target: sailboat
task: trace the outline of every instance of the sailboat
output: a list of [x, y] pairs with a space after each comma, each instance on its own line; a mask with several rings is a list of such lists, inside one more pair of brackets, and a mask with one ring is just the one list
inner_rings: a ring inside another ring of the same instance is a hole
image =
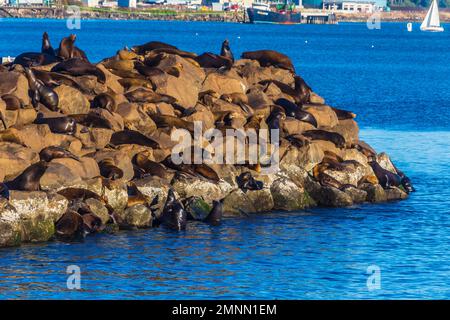
[[431, 5], [424, 20], [421, 25], [420, 28], [421, 31], [442, 32], [444, 31], [444, 28], [440, 26], [440, 21], [437, 0], [433, 0]]

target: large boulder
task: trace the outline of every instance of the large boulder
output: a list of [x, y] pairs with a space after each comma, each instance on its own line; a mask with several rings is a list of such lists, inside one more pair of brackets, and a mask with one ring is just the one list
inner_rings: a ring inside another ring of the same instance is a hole
[[302, 188], [297, 185], [292, 181], [286, 178], [280, 178], [275, 180], [270, 189], [273, 198], [275, 210], [287, 210], [285, 211], [299, 210], [303, 209], [311, 205], [310, 197], [306, 191]]
[[27, 167], [36, 162], [39, 161], [39, 155], [30, 149], [18, 144], [7, 142], [0, 142], [0, 170], [2, 175], [7, 179], [11, 179], [23, 172]]
[[16, 246], [20, 245], [21, 241], [21, 224], [20, 215], [15, 208], [11, 205], [4, 199], [0, 199], [0, 247]]
[[332, 108], [328, 105], [314, 104], [305, 104], [303, 107], [304, 110], [312, 114], [315, 118], [317, 120], [318, 128], [332, 128], [338, 125], [339, 121], [336, 114]]
[[81, 92], [74, 88], [66, 85], [60, 85], [53, 90], [58, 94], [59, 100], [58, 108], [65, 114], [69, 115], [74, 114], [84, 114], [88, 113], [90, 108], [90, 104], [88, 100]]
[[225, 217], [235, 216], [239, 216], [251, 213], [256, 212], [256, 208], [254, 206], [254, 202], [249, 198], [247, 194], [240, 189], [236, 189], [226, 196], [223, 201], [223, 213]]
[[206, 78], [201, 88], [201, 92], [205, 92], [210, 90], [215, 92], [219, 94], [219, 96], [223, 94], [241, 93], [245, 93], [246, 89], [245, 85], [240, 81], [236, 79], [232, 78], [216, 73], [210, 73]]

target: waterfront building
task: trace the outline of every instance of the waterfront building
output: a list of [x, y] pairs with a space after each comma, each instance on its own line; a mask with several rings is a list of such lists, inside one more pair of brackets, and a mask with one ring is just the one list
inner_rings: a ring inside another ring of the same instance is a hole
[[118, 0], [118, 6], [124, 8], [136, 8], [137, 4], [137, 1], [135, 0]]
[[339, 11], [345, 13], [372, 13], [384, 8], [380, 7], [375, 1], [353, 0], [323, 0], [323, 9], [331, 11]]
[[8, 0], [10, 1], [6, 1], [12, 6], [40, 6], [48, 4], [48, 1], [42, 0]]
[[98, 7], [99, 5], [99, 0], [82, 0], [82, 2], [85, 6], [92, 7]]

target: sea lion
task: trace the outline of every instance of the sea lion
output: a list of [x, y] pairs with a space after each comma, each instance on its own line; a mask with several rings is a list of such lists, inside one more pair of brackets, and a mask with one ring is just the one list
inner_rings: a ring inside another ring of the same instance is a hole
[[242, 58], [245, 59], [257, 60], [261, 66], [265, 67], [272, 66], [288, 70], [295, 74], [295, 69], [289, 57], [279, 52], [272, 50], [259, 50], [257, 51], [250, 51], [242, 53]]
[[78, 76], [91, 75], [96, 76], [98, 81], [103, 84], [106, 82], [106, 77], [104, 72], [100, 69], [94, 65], [85, 60], [83, 60], [76, 58], [71, 58], [61, 62], [55, 65], [51, 70], [51, 72], [56, 72], [68, 74], [74, 76]]
[[259, 190], [263, 189], [264, 185], [262, 181], [258, 181], [254, 179], [250, 172], [245, 172], [241, 174], [236, 178], [236, 181], [240, 189], [241, 189], [245, 192], [247, 192], [247, 190]]
[[230, 58], [218, 55], [212, 53], [206, 52], [194, 58], [195, 61], [203, 68], [209, 68], [224, 69], [229, 70], [233, 66], [233, 62]]
[[143, 103], [157, 103], [164, 102], [170, 104], [176, 102], [176, 99], [170, 96], [162, 94], [157, 93], [152, 90], [145, 88], [137, 88], [136, 90], [130, 91], [125, 94], [125, 96], [130, 102]]
[[144, 55], [146, 52], [151, 51], [157, 49], [174, 49], [178, 50], [178, 48], [172, 45], [165, 43], [157, 41], [153, 41], [140, 45], [132, 46], [131, 51], [136, 53], [139, 55]]
[[230, 48], [228, 39], [225, 39], [222, 44], [220, 55], [227, 58], [231, 60], [232, 63], [234, 63], [234, 56]]
[[13, 180], [5, 183], [10, 190], [33, 191], [40, 191], [40, 179], [45, 172], [48, 166], [45, 161], [40, 161], [31, 165], [27, 168], [18, 176]]
[[24, 105], [23, 101], [16, 96], [12, 94], [6, 94], [1, 96], [1, 99], [5, 102], [6, 106], [6, 110], [18, 110], [23, 108], [25, 106]]
[[78, 200], [82, 202], [86, 200], [91, 198], [99, 201], [106, 205], [107, 205], [107, 203], [106, 199], [94, 192], [87, 189], [71, 187], [70, 187], [58, 191], [56, 192], [66, 198], [69, 202], [72, 202]]
[[220, 177], [218, 175], [216, 171], [207, 164], [203, 163], [199, 164], [194, 164], [194, 153], [190, 153], [192, 154], [191, 164], [182, 163], [180, 164], [175, 164], [172, 160], [170, 155], [163, 160], [162, 162], [165, 166], [178, 172], [183, 172], [195, 177], [202, 177], [209, 180], [216, 182], [220, 181]]
[[83, 125], [90, 128], [94, 128], [113, 129], [113, 126], [109, 120], [105, 118], [94, 109], [90, 109], [92, 110], [87, 114], [73, 114], [68, 117], [72, 118], [77, 124]]
[[50, 146], [41, 150], [39, 154], [40, 158], [40, 160], [47, 162], [54, 160], [52, 159], [69, 158], [79, 161], [80, 161], [78, 157], [74, 155], [70, 152], [61, 147], [57, 146]]
[[282, 130], [283, 128], [282, 122], [286, 119], [286, 114], [278, 109], [274, 109], [267, 118], [266, 120], [267, 126], [268, 124], [269, 129], [275, 129]]
[[361, 140], [359, 140], [359, 141], [351, 146], [363, 154], [370, 160], [371, 160], [375, 158], [377, 154], [375, 150], [369, 145], [363, 141]]
[[61, 134], [74, 135], [76, 132], [76, 126], [77, 124], [75, 120], [71, 117], [64, 116], [60, 117], [44, 118], [43, 113], [38, 113], [37, 117], [34, 122], [36, 124], [47, 124], [52, 132]]
[[125, 90], [125, 91], [129, 91], [130, 89], [140, 87], [156, 90], [156, 86], [150, 81], [152, 80], [137, 78], [130, 78], [126, 77], [118, 80], [118, 81]]
[[335, 113], [338, 119], [339, 120], [341, 120], [354, 119], [356, 116], [357, 115], [349, 111], [345, 110], [343, 110], [331, 107], [331, 108]]
[[160, 53], [177, 55], [183, 58], [188, 59], [194, 59], [198, 56], [195, 53], [189, 52], [175, 48], [159, 48], [152, 50], [153, 55], [154, 54], [160, 54]]
[[139, 55], [132, 51], [130, 51], [126, 46], [125, 48], [118, 51], [116, 55], [120, 60], [136, 60], [140, 58]]
[[42, 103], [44, 106], [53, 111], [58, 111], [59, 98], [56, 92], [51, 88], [43, 84], [44, 83], [36, 78], [33, 72], [30, 68], [25, 68], [25, 72], [28, 80], [30, 89], [32, 93], [32, 103], [35, 108], [38, 106], [38, 103]]
[[410, 179], [401, 171], [393, 164], [392, 164], [398, 175], [400, 176], [401, 180], [401, 185], [403, 186], [405, 190], [408, 194], [416, 191]]
[[83, 225], [83, 231], [86, 233], [94, 233], [98, 232], [102, 230], [102, 221], [98, 216], [93, 213], [87, 213], [82, 215]]
[[311, 139], [312, 140], [320, 140], [329, 141], [333, 143], [339, 148], [344, 148], [346, 144], [346, 142], [343, 136], [338, 133], [322, 130], [308, 130], [302, 133], [302, 135]]
[[28, 67], [41, 66], [50, 64], [61, 61], [58, 58], [53, 55], [46, 54], [46, 53], [31, 52], [27, 52], [25, 53], [19, 54], [14, 60], [13, 64], [20, 65], [23, 67]]
[[1, 198], [9, 200], [10, 198], [10, 194], [8, 186], [4, 183], [2, 182], [0, 182], [0, 198]]
[[106, 93], [101, 93], [94, 98], [91, 103], [91, 108], [100, 108], [105, 109], [111, 112], [115, 112], [117, 107], [116, 103], [114, 99], [110, 94]]
[[385, 189], [395, 186], [397, 187], [401, 185], [401, 181], [402, 181], [401, 177], [397, 174], [387, 170], [382, 167], [375, 161], [370, 161], [369, 164], [372, 168], [378, 180], [380, 185]]
[[161, 164], [157, 162], [153, 161], [149, 159], [145, 152], [140, 152], [135, 155], [132, 160], [134, 165], [139, 169], [137, 173], [140, 178], [144, 175], [146, 175], [157, 176], [161, 178], [166, 178], [167, 176], [167, 169]]
[[46, 54], [51, 56], [55, 56], [55, 52], [52, 46], [51, 45], [47, 32], [44, 32], [42, 38], [42, 40], [41, 53]]
[[187, 221], [187, 213], [181, 204], [176, 198], [172, 189], [169, 189], [166, 202], [165, 203], [164, 208], [161, 215], [159, 220], [163, 226], [170, 229], [179, 231], [186, 229]]
[[34, 69], [33, 72], [36, 78], [43, 82], [47, 86], [53, 88], [60, 85], [64, 84], [68, 86], [73, 87], [85, 93], [90, 94], [90, 89], [83, 86], [77, 81], [70, 77], [70, 76], [54, 72], [45, 71], [45, 70]]
[[153, 139], [146, 136], [137, 131], [129, 130], [122, 130], [124, 131], [115, 132], [111, 135], [110, 144], [114, 145], [129, 144], [135, 144], [149, 147], [153, 149], [159, 148], [159, 143]]
[[80, 49], [74, 45], [76, 39], [76, 35], [72, 34], [68, 37], [66, 37], [61, 40], [57, 53], [58, 56], [63, 59], [66, 60], [74, 58], [88, 62], [90, 62], [89, 61], [84, 51]]
[[312, 125], [317, 128], [318, 124], [317, 125], [317, 121], [313, 115], [303, 110], [298, 106], [292, 102], [284, 98], [281, 98], [275, 101], [275, 105], [281, 106], [284, 110], [287, 116], [294, 118], [300, 121], [308, 123]]
[[114, 161], [110, 158], [106, 158], [106, 159], [101, 160], [98, 164], [100, 171], [101, 176], [102, 176], [110, 180], [117, 180], [122, 178], [124, 174], [122, 169], [121, 169], [115, 165]]
[[286, 137], [286, 141], [287, 139], [289, 142], [289, 143], [295, 147], [300, 148], [309, 144], [309, 140], [307, 138], [300, 134], [293, 134]]
[[172, 128], [174, 127], [180, 129], [185, 129], [192, 133], [194, 132], [194, 123], [192, 122], [187, 121], [175, 116], [166, 115], [154, 114], [147, 114], [150, 116], [157, 126], [159, 128], [167, 127]]
[[165, 72], [159, 68], [158, 67], [150, 66], [146, 65], [142, 63], [135, 63], [135, 69], [142, 75], [149, 78], [154, 77], [161, 76], [165, 74]]
[[214, 200], [213, 203], [213, 207], [209, 214], [203, 221], [214, 226], [217, 226], [221, 224], [221, 220], [223, 215], [223, 205], [221, 201], [218, 201]]
[[68, 241], [73, 240], [84, 237], [83, 220], [82, 216], [78, 213], [72, 210], [67, 210], [55, 224], [56, 234], [57, 238]]

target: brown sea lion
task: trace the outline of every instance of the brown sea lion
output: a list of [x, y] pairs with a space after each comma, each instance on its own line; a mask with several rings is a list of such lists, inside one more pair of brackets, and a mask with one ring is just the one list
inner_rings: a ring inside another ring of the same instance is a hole
[[244, 172], [237, 177], [236, 176], [236, 181], [240, 189], [244, 191], [245, 192], [247, 192], [247, 190], [259, 190], [263, 189], [264, 185], [264, 183], [255, 179], [254, 178], [250, 172]]
[[68, 74], [74, 76], [78, 76], [91, 75], [96, 76], [98, 81], [103, 84], [106, 82], [106, 77], [104, 72], [100, 69], [94, 65], [85, 60], [74, 58], [69, 59], [61, 62], [55, 65], [51, 70], [51, 72], [56, 72]]
[[127, 91], [134, 87], [141, 87], [150, 89], [155, 90], [156, 88], [151, 81], [152, 80], [137, 78], [129, 78], [125, 77], [118, 80], [118, 81], [122, 86]]
[[313, 140], [320, 140], [329, 141], [333, 143], [339, 148], [345, 148], [346, 142], [343, 136], [338, 133], [322, 130], [308, 130], [304, 132], [301, 134]]
[[1, 96], [1, 99], [5, 102], [6, 106], [6, 110], [18, 110], [23, 108], [25, 106], [24, 105], [23, 101], [16, 96], [12, 94], [6, 94]]
[[30, 89], [32, 93], [32, 101], [34, 108], [38, 107], [38, 103], [42, 103], [44, 106], [53, 111], [58, 111], [59, 98], [56, 92], [51, 88], [47, 86], [41, 81], [36, 78], [33, 72], [30, 68], [25, 68], [25, 72], [27, 77]]
[[352, 113], [352, 112], [335, 108], [331, 107], [331, 108], [335, 113], [338, 119], [338, 120], [342, 120], [353, 119], [356, 117], [356, 114]]
[[70, 158], [79, 161], [79, 158], [63, 148], [58, 146], [50, 146], [41, 150], [39, 154], [40, 158], [40, 160], [47, 162], [49, 162], [53, 160], [53, 159], [66, 158]]
[[317, 121], [315, 118], [312, 114], [301, 109], [299, 106], [292, 102], [284, 98], [280, 98], [275, 101], [275, 104], [282, 107], [284, 109], [286, 116], [294, 118], [300, 121], [308, 123], [312, 125], [317, 128], [318, 124], [317, 125]]
[[151, 51], [157, 49], [169, 49], [167, 48], [173, 49], [177, 49], [178, 51], [178, 48], [172, 45], [165, 43], [157, 41], [152, 41], [141, 45], [137, 45], [132, 47], [131, 50], [139, 55], [144, 55], [146, 52]]
[[94, 98], [91, 103], [91, 108], [100, 108], [105, 109], [111, 112], [115, 112], [117, 107], [116, 103], [114, 99], [110, 94], [106, 93], [101, 93]]
[[94, 192], [90, 190], [81, 188], [70, 187], [58, 191], [57, 193], [61, 195], [67, 199], [67, 200], [72, 201], [77, 200], [84, 201], [91, 198], [99, 201], [103, 203], [103, 204], [107, 204], [107, 201], [101, 196]]
[[82, 215], [83, 225], [83, 231], [86, 233], [94, 233], [98, 232], [102, 230], [102, 221], [98, 216], [93, 213], [87, 213]]
[[159, 219], [161, 224], [165, 227], [174, 230], [180, 231], [186, 229], [187, 221], [187, 213], [184, 209], [180, 202], [176, 199], [175, 195], [172, 189], [169, 190], [167, 197], [163, 210]]
[[10, 194], [8, 186], [5, 183], [1, 182], [0, 183], [0, 198], [8, 200], [10, 199]]
[[161, 164], [157, 162], [150, 160], [147, 155], [146, 152], [141, 152], [136, 154], [133, 158], [133, 164], [139, 168], [139, 174], [140, 176], [149, 174], [149, 175], [153, 176], [157, 176], [161, 178], [166, 178], [167, 176], [167, 169]]
[[57, 238], [68, 241], [73, 240], [84, 237], [83, 220], [82, 216], [78, 213], [72, 210], [67, 210], [61, 218], [57, 221], [55, 225], [56, 233]]
[[375, 150], [369, 145], [363, 141], [361, 140], [360, 139], [357, 143], [353, 144], [352, 148], [353, 147], [366, 156], [370, 160], [374, 158], [377, 154]]
[[155, 149], [159, 148], [159, 143], [153, 139], [146, 136], [137, 131], [129, 130], [122, 130], [124, 131], [115, 132], [111, 135], [110, 144], [114, 145], [131, 144], [135, 144], [149, 147]]
[[171, 104], [176, 102], [176, 99], [170, 96], [162, 94], [157, 93], [152, 90], [145, 88], [137, 88], [136, 90], [130, 91], [125, 94], [125, 96], [130, 102], [143, 103], [158, 103], [163, 102]]
[[149, 114], [149, 115], [155, 123], [159, 129], [160, 128], [167, 127], [172, 128], [174, 127], [180, 129], [185, 129], [192, 133], [194, 132], [194, 123], [189, 121], [187, 121], [175, 116], [166, 115], [154, 114]]
[[140, 58], [139, 55], [132, 51], [130, 51], [126, 46], [125, 48], [118, 51], [116, 55], [120, 60], [136, 60]]
[[78, 124], [83, 125], [90, 128], [94, 128], [113, 129], [113, 126], [109, 120], [105, 118], [94, 109], [90, 109], [92, 111], [87, 114], [73, 114], [69, 116], [72, 119]]
[[242, 59], [248, 59], [257, 60], [262, 67], [272, 66], [288, 70], [295, 73], [295, 69], [289, 57], [279, 52], [272, 50], [260, 50], [256, 51], [250, 51], [242, 53]]
[[26, 52], [26, 53], [19, 54], [14, 60], [13, 64], [15, 64], [20, 65], [24, 67], [28, 67], [41, 66], [50, 64], [61, 61], [59, 59], [53, 55], [46, 54], [44, 53], [30, 52]]
[[47, 124], [52, 132], [55, 133], [74, 135], [76, 132], [76, 122], [73, 118], [65, 116], [59, 117], [45, 118], [42, 113], [38, 113], [36, 120], [33, 122], [36, 124]]
[[121, 169], [115, 165], [114, 161], [110, 158], [106, 158], [106, 159], [101, 160], [98, 164], [100, 171], [101, 176], [111, 180], [117, 180], [122, 178], [124, 174], [122, 169]]
[[194, 58], [195, 61], [203, 68], [214, 68], [218, 69], [222, 68], [228, 70], [233, 66], [233, 62], [230, 58], [218, 55], [212, 53], [206, 52]]
[[213, 226], [217, 226], [221, 224], [221, 222], [223, 214], [223, 206], [222, 201], [219, 201], [213, 200], [213, 207], [206, 218], [205, 217], [202, 221]]
[[41, 54], [42, 53], [47, 54], [51, 56], [55, 56], [55, 52], [52, 46], [51, 45], [47, 32], [44, 32], [42, 38]]
[[293, 134], [286, 137], [286, 141], [287, 139], [289, 142], [289, 143], [295, 147], [300, 148], [309, 144], [309, 140], [307, 138], [300, 134]]
[[57, 51], [57, 56], [65, 60], [75, 58], [89, 62], [89, 61], [84, 51], [80, 49], [74, 45], [76, 39], [76, 35], [73, 34], [68, 37], [63, 38], [60, 43], [59, 47]]
[[222, 44], [220, 55], [227, 58], [231, 60], [232, 63], [234, 63], [234, 56], [230, 48], [229, 42], [228, 39], [225, 39]]
[[142, 75], [148, 77], [155, 77], [164, 75], [165, 73], [164, 71], [157, 67], [145, 65], [145, 64], [138, 62], [140, 63], [135, 63], [135, 69]]
[[382, 167], [381, 166], [378, 162], [374, 161], [370, 161], [369, 164], [372, 168], [378, 180], [380, 185], [385, 189], [395, 186], [397, 187], [401, 185], [402, 180], [400, 176], [397, 174], [387, 170]]
[[5, 183], [10, 190], [33, 191], [40, 191], [40, 179], [45, 172], [48, 166], [45, 161], [40, 161], [34, 164], [33, 164], [27, 168], [18, 176], [13, 180]]

